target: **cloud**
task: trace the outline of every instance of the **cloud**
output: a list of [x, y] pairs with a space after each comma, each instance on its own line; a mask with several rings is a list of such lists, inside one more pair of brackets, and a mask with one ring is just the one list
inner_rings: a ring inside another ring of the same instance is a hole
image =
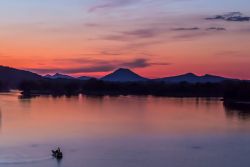
[[[191, 28], [176, 28], [171, 30], [174, 31], [195, 31], [202, 30], [200, 31], [204, 30], [202, 27], [202, 29], [198, 27], [193, 27]], [[208, 27], [210, 28], [206, 28], [205, 30], [210, 31], [226, 31], [226, 28], [220, 27]]]
[[91, 27], [89, 28], [96, 27], [100, 27], [102, 25], [95, 23], [87, 23], [83, 24], [87, 27]]
[[141, 58], [143, 59], [137, 59], [133, 61], [122, 63], [119, 65], [121, 66], [133, 68], [137, 68], [140, 67], [141, 68], [151, 66], [151, 64], [147, 61], [149, 60], [145, 59]]
[[33, 68], [25, 69], [42, 74], [52, 73], [56, 73], [56, 72], [69, 74], [86, 73], [105, 72], [109, 72], [121, 67], [126, 68], [143, 68], [156, 65], [172, 65], [169, 63], [164, 63], [150, 62], [148, 59], [140, 58], [133, 60], [127, 61], [115, 60], [111, 61], [113, 60], [108, 61], [104, 60], [79, 58], [80, 59], [58, 59], [53, 61], [61, 62], [76, 63], [83, 64], [87, 64], [82, 67], [70, 68]]
[[156, 0], [158, 1], [152, 0], [102, 0], [103, 1], [99, 0], [100, 1], [96, 4], [92, 6], [87, 10], [90, 12], [95, 12], [99, 10], [109, 9], [114, 8], [119, 8], [124, 7], [135, 4], [140, 3], [142, 3], [141, 2], [145, 4], [147, 3], [152, 5], [153, 4], [163, 4], [177, 2], [184, 2], [193, 1], [191, 0]]
[[201, 29], [197, 27], [185, 28], [181, 28], [183, 27], [179, 28], [175, 28], [171, 30], [176, 31], [194, 31], [199, 30]]
[[99, 54], [102, 55], [106, 55], [117, 56], [122, 55], [122, 52], [116, 51], [112, 51], [102, 50], [102, 52], [101, 50]]
[[245, 33], [250, 33], [250, 28], [244, 28], [239, 31]]
[[173, 36], [174, 39], [181, 40], [189, 40], [209, 36], [220, 33], [225, 32], [226, 32], [226, 29], [225, 28], [221, 28], [211, 27], [206, 29], [202, 29], [199, 31], [191, 32], [187, 32]]
[[196, 39], [202, 37], [209, 36], [215, 34], [221, 33], [221, 34], [227, 31], [227, 29], [223, 27], [197, 27], [193, 26], [195, 27], [180, 27], [174, 28], [160, 27], [153, 28], [137, 29], [129, 31], [124, 32], [120, 32], [120, 34], [115, 34], [102, 37], [99, 39], [106, 40], [112, 40], [122, 42], [127, 42], [126, 46], [122, 47], [121, 50], [136, 50], [139, 48], [145, 48], [148, 46], [150, 46], [165, 43], [172, 40], [185, 40]]
[[159, 35], [159, 33], [163, 32], [156, 28], [149, 28], [147, 29], [139, 29], [132, 31], [123, 32], [123, 35], [134, 36], [141, 38], [149, 38], [154, 37], [158, 35]]
[[88, 11], [90, 12], [94, 12], [98, 10], [110, 8], [124, 7], [125, 6], [136, 3], [142, 0], [105, 0], [103, 3], [97, 4], [91, 7], [90, 7]]
[[175, 39], [182, 40], [188, 40], [200, 37], [208, 36], [212, 35], [216, 33], [217, 35], [219, 32], [223, 32], [226, 31], [226, 28], [221, 27], [217, 27], [201, 28], [196, 27], [192, 28], [181, 28], [171, 29], [175, 31], [179, 31], [181, 32], [172, 37]]
[[167, 32], [168, 31], [158, 28], [147, 28], [143, 29], [137, 29], [129, 31], [120, 32], [119, 34], [111, 35], [107, 35], [101, 38], [105, 40], [110, 40], [125, 41], [133, 39], [138, 39], [149, 38], [153, 38], [158, 36], [162, 34]]
[[226, 31], [226, 28], [220, 27], [211, 27], [206, 29], [208, 31]]
[[222, 15], [217, 15], [212, 17], [204, 18], [207, 20], [221, 20], [231, 22], [245, 22], [250, 21], [250, 17], [248, 16], [246, 16], [240, 12], [229, 12], [231, 13], [227, 13]]
[[209, 34], [208, 32], [203, 31], [200, 31], [196, 32], [195, 33], [193, 32], [180, 34], [173, 36], [174, 39], [183, 40], [188, 40], [196, 38], [205, 36]]
[[106, 40], [110, 40], [113, 41], [111, 40], [116, 41], [124, 41], [129, 40], [129, 37], [121, 35], [107, 35], [103, 37], [101, 37], [101, 39]]
[[183, 35], [183, 33], [189, 32], [193, 34], [195, 35], [193, 36], [198, 36], [201, 34], [205, 34], [205, 31], [226, 31], [226, 28], [220, 27], [198, 28], [200, 27], [182, 27], [169, 29], [167, 28], [157, 28], [153, 27], [155, 28], [136, 29], [131, 31], [122, 32], [115, 34], [107, 35], [103, 37], [100, 38], [105, 40], [124, 41], [128, 41], [142, 39], [149, 38], [147, 39], [161, 37], [171, 31], [179, 32], [181, 33], [180, 36], [187, 36], [185, 34]]
[[135, 30], [120, 32], [116, 34], [107, 35], [103, 37], [102, 38], [102, 39], [107, 40], [122, 41], [126, 41], [148, 38], [154, 38], [167, 32], [167, 30], [161, 29], [157, 28], [159, 27], [155, 27], [153, 28], [137, 29]]
[[[164, 35], [165, 35], [172, 31], [180, 32], [189, 31], [197, 31], [202, 30], [201, 28], [197, 27], [190, 27], [186, 28], [186, 27], [175, 28], [171, 29], [166, 27], [151, 27], [149, 26], [148, 28], [144, 28], [127, 31], [119, 32], [115, 34], [112, 34], [101, 37], [101, 39], [105, 40], [124, 41], [129, 41], [131, 44], [131, 40], [145, 39], [149, 39], [161, 37]], [[150, 44], [153, 42], [149, 42]]]
[[227, 58], [238, 58], [236, 59], [243, 58], [248, 58], [249, 56], [243, 52], [241, 51], [237, 51], [230, 50], [226, 51], [223, 51], [219, 52], [214, 55], [215, 56], [218, 58], [218, 57]]
[[110, 71], [114, 69], [112, 66], [106, 65], [108, 66], [95, 66], [87, 67], [71, 68], [36, 68], [26, 69], [28, 70], [43, 74], [50, 73], [64, 73], [68, 74], [83, 73], [101, 72], [106, 72]]

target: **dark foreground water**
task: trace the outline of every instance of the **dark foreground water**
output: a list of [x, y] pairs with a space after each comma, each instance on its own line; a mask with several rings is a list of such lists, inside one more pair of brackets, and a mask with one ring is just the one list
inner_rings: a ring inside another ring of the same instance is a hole
[[[128, 96], [130, 97], [90, 97], [82, 96], [70, 98], [62, 97], [63, 98], [41, 97], [28, 100], [20, 100], [17, 93], [0, 94], [0, 167], [4, 166], [11, 167], [225, 167], [250, 167], [250, 116], [248, 112], [235, 110], [229, 108], [225, 108], [219, 99], [187, 99], [144, 97]], [[50, 150], [58, 146], [60, 146], [64, 153], [64, 158], [60, 161], [51, 158]]]

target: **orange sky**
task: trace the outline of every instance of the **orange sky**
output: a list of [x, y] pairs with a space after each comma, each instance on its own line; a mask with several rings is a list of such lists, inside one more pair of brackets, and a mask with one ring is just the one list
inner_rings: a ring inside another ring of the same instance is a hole
[[[58, 72], [75, 76], [87, 75], [92, 76], [100, 76], [110, 72], [117, 68], [123, 67], [130, 68], [146, 77], [162, 77], [190, 72], [202, 75], [207, 73], [250, 80], [249, 68], [250, 64], [250, 50], [249, 46], [250, 38], [250, 21], [231, 21], [215, 19], [204, 19], [218, 15], [233, 12], [231, 7], [236, 6], [238, 11], [243, 12], [232, 15], [240, 19], [249, 15], [246, 11], [244, 0], [230, 2], [226, 5], [218, 4], [213, 0], [202, 3], [195, 0], [191, 2], [171, 1], [160, 1], [150, 3], [146, 0], [134, 1], [109, 0], [83, 1], [73, 0], [69, 2], [56, 0], [52, 2], [48, 0], [42, 2], [35, 0], [30, 3], [26, 0], [13, 0], [12, 3], [0, 1], [0, 64], [33, 71], [43, 75], [48, 73], [52, 74]], [[198, 10], [194, 10], [194, 5], [199, 6]]]

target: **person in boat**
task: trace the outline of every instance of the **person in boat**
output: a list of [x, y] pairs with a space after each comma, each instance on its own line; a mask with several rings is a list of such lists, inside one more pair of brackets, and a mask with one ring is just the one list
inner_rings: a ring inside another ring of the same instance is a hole
[[60, 158], [61, 159], [63, 155], [59, 147], [58, 146], [57, 150], [52, 150], [52, 151], [54, 157], [59, 159]]
[[57, 153], [61, 153], [61, 151], [59, 147], [58, 148], [56, 151]]

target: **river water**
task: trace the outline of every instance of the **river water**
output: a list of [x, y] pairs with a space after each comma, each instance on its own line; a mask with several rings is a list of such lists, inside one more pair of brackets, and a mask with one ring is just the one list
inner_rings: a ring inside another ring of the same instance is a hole
[[[146, 96], [89, 97], [84, 95], [69, 98], [65, 97], [56, 98], [43, 96], [30, 99], [23, 99], [19, 98], [19, 93], [14, 92], [10, 93], [0, 94], [0, 167], [4, 166], [11, 167], [169, 167], [250, 167], [250, 111], [243, 111], [224, 107], [220, 99], [184, 98], [169, 98]], [[51, 157], [51, 149], [56, 149], [59, 145], [64, 154], [64, 158], [60, 162]]]

